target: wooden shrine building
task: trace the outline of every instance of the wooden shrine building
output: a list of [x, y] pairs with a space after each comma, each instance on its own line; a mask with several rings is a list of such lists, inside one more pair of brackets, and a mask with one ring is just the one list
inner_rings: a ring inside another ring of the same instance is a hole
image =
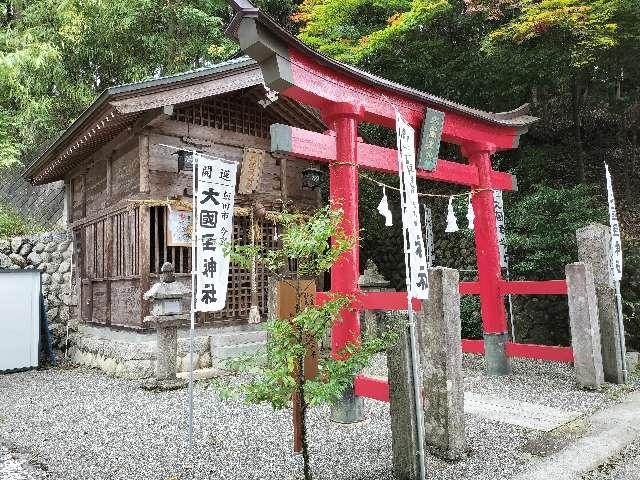
[[[261, 203], [267, 211], [280, 211], [284, 200], [300, 210], [319, 206], [319, 192], [302, 188], [302, 170], [310, 166], [308, 161], [289, 161], [271, 156], [269, 133], [271, 124], [281, 123], [319, 132], [327, 130], [316, 110], [270, 91], [264, 85], [260, 66], [253, 60], [244, 56], [212, 67], [168, 77], [108, 89], [26, 169], [24, 176], [36, 185], [65, 180], [65, 218], [74, 235], [74, 270], [80, 286], [78, 315], [81, 323], [141, 330], [147, 306], [141, 296], [157, 278], [163, 262], [172, 262], [181, 281], [190, 282], [191, 254], [189, 246], [174, 245], [167, 237], [167, 215], [171, 205], [191, 204], [192, 172], [178, 170], [177, 149], [193, 150], [239, 162], [239, 172], [247, 153], [265, 155], [260, 183], [252, 195], [237, 195], [233, 236], [241, 242], [250, 239], [248, 209], [254, 201]], [[250, 271], [231, 265], [226, 310], [199, 318], [199, 325], [229, 325], [246, 323], [251, 303]], [[275, 225], [264, 219], [261, 223], [261, 241], [268, 246], [273, 244]], [[264, 318], [266, 303], [266, 274], [258, 270], [259, 305]]]

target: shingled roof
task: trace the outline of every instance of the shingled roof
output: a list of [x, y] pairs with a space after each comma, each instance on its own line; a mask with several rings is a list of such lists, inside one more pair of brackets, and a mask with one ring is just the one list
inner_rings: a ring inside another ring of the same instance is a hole
[[[34, 184], [43, 184], [62, 179], [67, 172], [75, 167], [125, 130], [144, 120], [143, 116], [151, 114], [168, 106], [173, 106], [244, 89], [259, 89], [263, 82], [261, 71], [256, 62], [248, 57], [244, 56], [209, 67], [151, 80], [112, 87], [107, 89], [65, 130], [45, 148], [38, 152], [22, 174]], [[281, 118], [316, 131], [324, 130], [324, 126], [317, 112], [288, 98], [282, 97], [267, 107]]]

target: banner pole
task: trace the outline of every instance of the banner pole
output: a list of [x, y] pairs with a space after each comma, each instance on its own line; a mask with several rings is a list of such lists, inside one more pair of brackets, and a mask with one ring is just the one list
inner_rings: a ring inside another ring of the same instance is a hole
[[626, 356], [626, 350], [625, 333], [623, 313], [622, 306], [622, 301], [620, 285], [620, 280], [615, 282], [616, 288], [616, 292], [617, 314], [619, 333], [618, 338], [619, 338], [623, 383], [626, 384], [628, 380], [628, 374]]
[[193, 151], [192, 199], [192, 243], [191, 247], [192, 253], [191, 284], [192, 297], [191, 301], [190, 324], [189, 349], [189, 374], [188, 397], [188, 427], [189, 431], [188, 438], [188, 446], [190, 455], [192, 455], [193, 441], [193, 396], [194, 374], [193, 369], [194, 347], [195, 325], [196, 294], [197, 256], [197, 224], [196, 199], [197, 195], [196, 188], [196, 178], [198, 171], [197, 153]]
[[[424, 445], [424, 426], [423, 415], [422, 392], [420, 377], [420, 361], [416, 338], [415, 318], [412, 305], [412, 301], [410, 268], [410, 249], [406, 246], [409, 243], [408, 234], [403, 227], [403, 247], [405, 251], [405, 267], [407, 291], [407, 308], [409, 323], [408, 329], [410, 344], [410, 362], [412, 373], [413, 388], [415, 408], [416, 434], [419, 471], [419, 476], [420, 480], [425, 480], [426, 476]], [[404, 217], [407, 200], [404, 195], [404, 174], [402, 165], [400, 165], [399, 172], [401, 205]]]

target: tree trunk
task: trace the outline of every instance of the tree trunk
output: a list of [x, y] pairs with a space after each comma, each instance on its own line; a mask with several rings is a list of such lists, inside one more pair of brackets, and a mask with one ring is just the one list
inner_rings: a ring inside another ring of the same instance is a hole
[[633, 201], [632, 180], [634, 173], [635, 162], [637, 143], [637, 130], [634, 129], [632, 135], [632, 141], [630, 151], [628, 150], [628, 154], [624, 155], [624, 174], [623, 176], [626, 201], [630, 203]]
[[581, 135], [581, 123], [580, 119], [581, 97], [581, 83], [579, 77], [576, 77], [574, 81], [572, 110], [574, 137], [577, 158], [576, 161], [576, 172], [579, 183], [586, 183], [585, 160], [585, 155]]
[[[306, 418], [307, 404], [304, 394], [305, 372], [304, 370], [305, 350], [297, 361], [297, 399], [294, 398], [294, 402], [298, 400], [300, 411], [300, 423], [301, 451], [303, 459], [303, 472], [305, 480], [312, 480], [312, 474], [310, 466], [309, 457], [306, 423]], [[295, 281], [296, 287], [296, 309], [295, 307], [296, 316], [300, 313], [301, 307], [300, 274], [296, 264], [296, 277]], [[299, 340], [300, 344], [304, 344], [304, 331], [300, 327], [299, 334]]]

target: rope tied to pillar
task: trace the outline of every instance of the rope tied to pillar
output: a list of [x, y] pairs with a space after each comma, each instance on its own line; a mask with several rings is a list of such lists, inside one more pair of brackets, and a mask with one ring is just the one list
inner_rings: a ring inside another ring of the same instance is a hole
[[[442, 194], [422, 193], [418, 192], [418, 196], [425, 197], [445, 198], [448, 199], [451, 197], [463, 197], [476, 194], [485, 191], [492, 191], [495, 189], [487, 188], [481, 188], [477, 189], [472, 189], [466, 192], [457, 194]], [[367, 174], [360, 173], [360, 176], [366, 180], [379, 186], [385, 188], [386, 188], [400, 192], [400, 188], [389, 185], [374, 179], [366, 175]]]

